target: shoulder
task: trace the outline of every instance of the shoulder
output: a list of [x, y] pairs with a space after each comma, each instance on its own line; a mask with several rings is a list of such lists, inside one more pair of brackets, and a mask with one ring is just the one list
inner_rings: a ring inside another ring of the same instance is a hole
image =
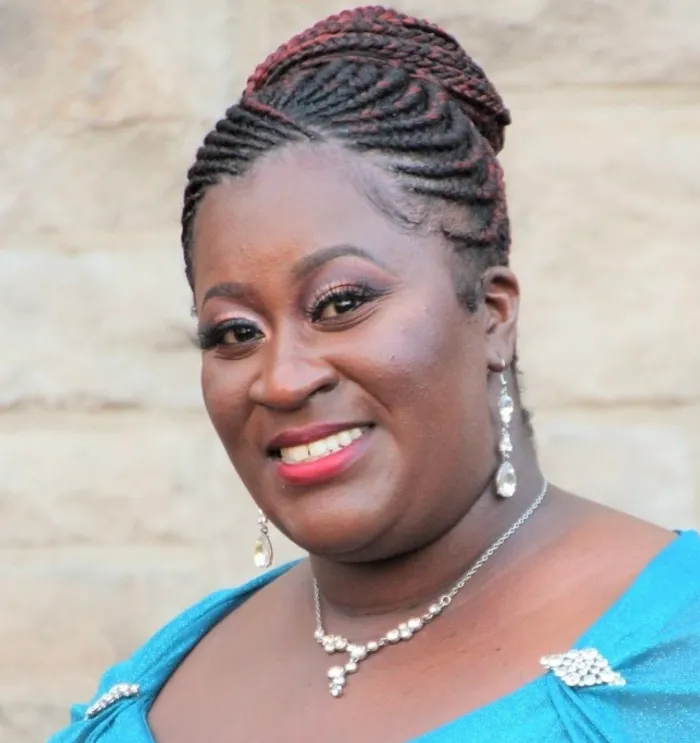
[[[601, 638], [620, 662], [627, 665], [631, 676], [644, 681], [683, 675], [683, 669], [692, 668], [695, 675], [695, 692], [700, 700], [700, 604], [700, 536], [695, 531], [682, 532], [650, 562], [631, 587], [604, 616], [591, 634]], [[663, 688], [656, 683], [657, 692]]]
[[627, 605], [621, 604], [619, 612], [612, 612], [607, 626], [615, 642], [604, 643], [606, 655], [627, 682], [624, 687], [607, 689], [602, 693], [592, 695], [588, 707], [596, 730], [610, 729], [611, 735], [605, 740], [654, 741], [658, 743], [673, 743], [700, 739], [700, 536], [693, 532], [683, 532], [650, 566], [640, 578], [636, 595]]
[[644, 623], [656, 627], [659, 643], [665, 645], [678, 643], [681, 637], [687, 638], [700, 663], [700, 535], [693, 531], [681, 532], [672, 545], [652, 564], [649, 578], [644, 585], [647, 599]]
[[[672, 605], [677, 610], [681, 610], [685, 606], [696, 606], [700, 601], [700, 534], [695, 531], [681, 531], [669, 545], [652, 560], [642, 577], [650, 598], [655, 594], [663, 603]], [[672, 620], [676, 618], [677, 612], [665, 612], [665, 616]]]
[[155, 696], [182, 660], [207, 632], [257, 590], [261, 588], [291, 566], [285, 565], [237, 587], [216, 591], [180, 613], [160, 629], [128, 658], [108, 668], [102, 676], [90, 701], [74, 704], [70, 709], [70, 725], [50, 738], [48, 743], [77, 743], [86, 740], [102, 740], [98, 728], [111, 726], [115, 716], [135, 705], [143, 705], [144, 701]]

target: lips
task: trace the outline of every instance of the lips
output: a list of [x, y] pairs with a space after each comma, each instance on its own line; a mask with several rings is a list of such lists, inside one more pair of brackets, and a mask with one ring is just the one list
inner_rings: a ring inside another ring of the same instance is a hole
[[370, 428], [373, 424], [365, 422], [340, 422], [317, 424], [302, 428], [290, 429], [277, 435], [268, 443], [267, 452], [269, 456], [279, 456], [282, 449], [291, 449], [312, 444], [331, 437], [358, 429]]
[[278, 475], [289, 484], [300, 486], [309, 486], [318, 484], [333, 478], [344, 472], [351, 466], [367, 451], [369, 434], [373, 426], [369, 424], [341, 423], [343, 424], [325, 424], [285, 432], [272, 439], [267, 453], [276, 460], [275, 467]]

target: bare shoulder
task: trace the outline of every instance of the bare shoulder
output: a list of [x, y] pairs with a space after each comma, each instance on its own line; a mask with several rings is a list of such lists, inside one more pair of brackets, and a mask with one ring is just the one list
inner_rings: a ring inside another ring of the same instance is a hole
[[676, 538], [675, 532], [603, 505], [568, 494], [562, 494], [564, 500], [575, 516], [577, 526], [571, 532], [569, 536], [570, 548], [585, 549], [588, 556], [603, 564], [614, 560], [618, 565], [647, 563]]
[[559, 491], [553, 503], [549, 518], [554, 538], [542, 541], [543, 547], [532, 557], [530, 574], [535, 582], [545, 577], [554, 602], [564, 594], [578, 597], [569, 603], [590, 620], [602, 613], [629, 588], [644, 570], [677, 536], [674, 532], [596, 503]]

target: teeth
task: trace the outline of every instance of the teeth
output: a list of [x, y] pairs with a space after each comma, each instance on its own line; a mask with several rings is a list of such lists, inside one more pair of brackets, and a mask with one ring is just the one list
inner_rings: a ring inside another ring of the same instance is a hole
[[309, 457], [308, 447], [304, 445], [301, 446], [293, 447], [282, 451], [286, 452], [287, 460], [291, 463], [299, 462], [303, 461]]
[[340, 446], [347, 446], [351, 444], [354, 440], [350, 431], [341, 431], [336, 437], [338, 441]]
[[322, 456], [328, 452], [330, 448], [327, 444], [327, 440], [319, 440], [312, 443], [308, 445], [308, 452], [311, 457], [318, 457]]
[[327, 446], [328, 450], [332, 452], [336, 452], [342, 449], [343, 447], [337, 435], [332, 435], [327, 438]]
[[339, 451], [348, 446], [361, 437], [365, 432], [360, 428], [346, 430], [319, 440], [312, 442], [307, 445], [303, 445], [281, 449], [280, 454], [282, 461], [288, 464], [296, 464], [313, 459], [317, 459]]

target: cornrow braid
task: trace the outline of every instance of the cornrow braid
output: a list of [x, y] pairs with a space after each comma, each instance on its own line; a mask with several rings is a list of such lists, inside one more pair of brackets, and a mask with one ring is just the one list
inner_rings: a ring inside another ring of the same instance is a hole
[[[484, 266], [507, 263], [510, 239], [502, 171], [496, 157], [504, 142], [504, 127], [510, 123], [510, 114], [480, 67], [465, 53], [455, 39], [434, 25], [376, 5], [345, 11], [321, 21], [284, 44], [254, 71], [239, 102], [230, 108], [205, 139], [188, 174], [182, 217], [182, 238], [188, 281], [193, 285], [191, 250], [193, 226], [198, 204], [207, 189], [225, 177], [240, 177], [265, 153], [290, 143], [308, 141], [335, 141], [356, 152], [375, 153], [408, 192], [464, 208], [464, 229], [442, 229], [459, 251], [469, 250]], [[474, 296], [465, 303], [474, 308]]]

